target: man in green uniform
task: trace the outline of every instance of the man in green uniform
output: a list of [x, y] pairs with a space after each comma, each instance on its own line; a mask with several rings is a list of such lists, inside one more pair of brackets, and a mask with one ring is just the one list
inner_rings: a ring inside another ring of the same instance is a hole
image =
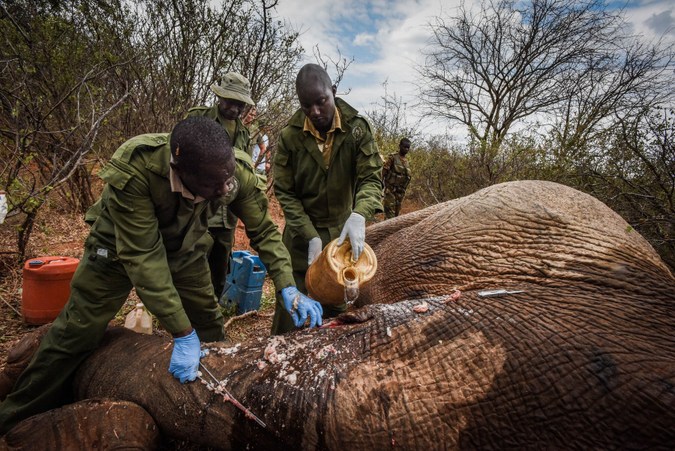
[[[382, 211], [381, 198], [382, 192], [381, 177], [382, 161], [368, 123], [357, 111], [341, 99], [335, 97], [336, 90], [325, 70], [316, 64], [309, 64], [302, 67], [296, 78], [296, 90], [301, 107], [291, 118], [281, 133], [274, 159], [274, 190], [285, 215], [284, 243], [290, 252], [296, 285], [305, 293], [305, 275], [308, 267], [319, 255], [324, 245], [337, 238], [341, 244], [349, 236], [354, 260], [358, 259], [364, 247], [366, 219]], [[278, 301], [272, 328], [273, 335], [293, 329], [293, 323]], [[323, 306], [327, 317], [346, 310], [346, 304], [336, 307]]]
[[383, 167], [382, 176], [384, 183], [384, 209], [385, 219], [389, 219], [398, 216], [400, 213], [401, 205], [404, 198], [407, 187], [411, 179], [411, 173], [408, 161], [405, 157], [410, 150], [411, 143], [408, 138], [402, 138], [399, 144], [399, 151], [390, 155], [385, 162]]
[[189, 118], [178, 123], [171, 134], [151, 134], [138, 136], [123, 144], [99, 174], [106, 183], [100, 199], [87, 213], [85, 218], [92, 226], [81, 261], [72, 280], [70, 298], [41, 343], [36, 355], [17, 381], [12, 392], [0, 405], [0, 434], [6, 433], [14, 424], [32, 415], [63, 405], [71, 400], [70, 387], [75, 369], [98, 345], [109, 322], [124, 304], [133, 286], [144, 304], [174, 338], [169, 370], [182, 383], [196, 379], [200, 355], [200, 341], [223, 340], [223, 317], [214, 298], [205, 257], [212, 240], [207, 232], [208, 218], [214, 210], [226, 204], [244, 222], [253, 247], [257, 250], [295, 323], [300, 327], [310, 316], [310, 327], [321, 324], [321, 305], [301, 294], [294, 285], [289, 255], [282, 243], [280, 233], [267, 212], [267, 199], [248, 155], [239, 151], [234, 152], [224, 130], [207, 118]]
[[[214, 120], [225, 129], [234, 147], [250, 154], [250, 137], [248, 129], [241, 120], [241, 116], [248, 105], [252, 107], [254, 103], [250, 95], [250, 82], [240, 74], [235, 72], [229, 72], [224, 75], [220, 85], [214, 84], [210, 88], [216, 95], [218, 99], [217, 103], [210, 107], [203, 106], [191, 108], [185, 117], [203, 116]], [[209, 232], [215, 241], [209, 253], [209, 266], [215, 294], [219, 299], [222, 294], [227, 273], [230, 255], [233, 248], [237, 218], [226, 209], [219, 209], [209, 222]]]

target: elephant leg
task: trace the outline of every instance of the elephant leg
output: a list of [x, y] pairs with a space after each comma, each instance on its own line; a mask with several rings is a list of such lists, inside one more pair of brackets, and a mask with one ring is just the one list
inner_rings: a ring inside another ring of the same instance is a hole
[[22, 421], [10, 430], [0, 441], [0, 449], [13, 450], [86, 449], [129, 449], [148, 450], [157, 449], [159, 442], [159, 431], [152, 417], [140, 406], [131, 402], [95, 399], [89, 399], [39, 414]]

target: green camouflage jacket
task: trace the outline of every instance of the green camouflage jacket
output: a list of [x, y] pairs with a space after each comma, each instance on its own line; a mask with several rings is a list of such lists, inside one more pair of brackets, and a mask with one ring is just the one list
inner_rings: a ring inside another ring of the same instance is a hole
[[389, 155], [383, 166], [383, 179], [386, 189], [393, 191], [405, 191], [411, 179], [411, 171], [409, 165], [408, 160], [399, 156], [401, 155], [397, 152]]

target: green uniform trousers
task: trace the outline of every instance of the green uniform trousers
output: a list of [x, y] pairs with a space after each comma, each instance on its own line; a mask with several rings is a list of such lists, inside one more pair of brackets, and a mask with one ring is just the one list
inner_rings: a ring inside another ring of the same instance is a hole
[[[47, 333], [31, 362], [18, 379], [12, 391], [0, 406], [0, 434], [4, 434], [18, 422], [32, 416], [73, 401], [72, 380], [76, 369], [99, 344], [108, 325], [126, 301], [132, 285], [123, 266], [109, 249], [106, 257], [101, 256], [95, 241], [90, 237], [85, 248], [84, 255], [73, 277], [70, 299]], [[201, 341], [217, 341], [223, 339], [223, 316], [214, 300], [204, 253], [201, 258], [194, 259], [173, 274], [173, 281], [180, 295], [183, 307]]]
[[[297, 236], [292, 236], [288, 228], [284, 228], [283, 241], [290, 253], [292, 262], [294, 280], [299, 291], [307, 295], [305, 277], [308, 267], [307, 261], [308, 255], [308, 242], [301, 237]], [[276, 335], [281, 334], [296, 329], [296, 328], [290, 315], [283, 306], [283, 300], [280, 293], [277, 293], [275, 311], [273, 320], [271, 334]], [[341, 232], [342, 226], [337, 226], [325, 228], [316, 227], [324, 247], [334, 239], [338, 238]], [[322, 302], [323, 314], [323, 318], [330, 318], [347, 311], [347, 304], [343, 303], [339, 305], [324, 305]], [[315, 300], [321, 303], [320, 299]]]
[[400, 213], [402, 202], [405, 196], [405, 192], [385, 190], [383, 203], [385, 219], [397, 217]]
[[214, 292], [218, 300], [222, 297], [227, 274], [229, 270], [229, 260], [233, 249], [235, 234], [235, 229], [220, 227], [209, 227], [209, 233], [213, 239], [214, 243], [209, 252], [208, 263], [211, 275], [211, 280]]

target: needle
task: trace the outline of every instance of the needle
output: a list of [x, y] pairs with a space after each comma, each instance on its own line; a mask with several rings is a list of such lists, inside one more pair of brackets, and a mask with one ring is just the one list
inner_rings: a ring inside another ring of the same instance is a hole
[[521, 290], [512, 291], [501, 289], [497, 289], [499, 290], [489, 290], [477, 292], [480, 297], [494, 297], [506, 295], [511, 294], [515, 294], [522, 293], [525, 291]]
[[245, 413], [246, 416], [255, 420], [258, 424], [264, 428], [266, 428], [266, 424], [262, 420], [252, 413], [249, 409], [244, 406], [232, 396], [232, 395], [221, 383], [209, 370], [204, 364], [200, 362], [200, 365], [213, 380], [215, 384], [221, 387], [225, 394], [234, 405]]

